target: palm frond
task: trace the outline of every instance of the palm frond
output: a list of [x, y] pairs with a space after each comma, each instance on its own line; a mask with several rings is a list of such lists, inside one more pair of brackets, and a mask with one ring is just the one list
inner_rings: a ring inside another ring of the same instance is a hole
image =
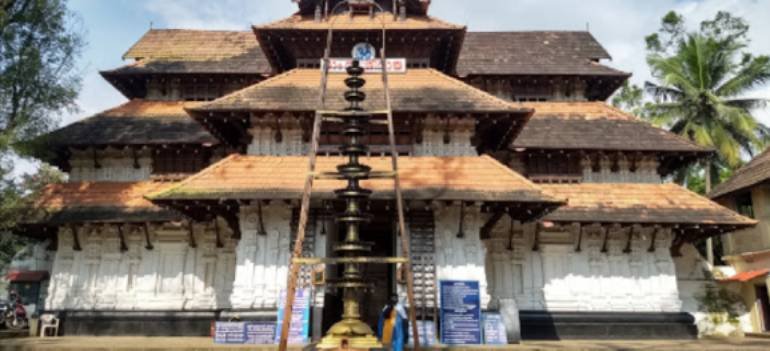
[[741, 67], [734, 76], [714, 90], [716, 94], [723, 97], [733, 97], [746, 92], [760, 85], [767, 83], [770, 79], [770, 57], [766, 56], [760, 56], [753, 59]]

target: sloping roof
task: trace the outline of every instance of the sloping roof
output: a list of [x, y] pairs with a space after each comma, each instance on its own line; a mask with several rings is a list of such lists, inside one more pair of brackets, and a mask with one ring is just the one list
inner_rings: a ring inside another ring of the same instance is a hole
[[[543, 192], [531, 182], [488, 156], [474, 157], [399, 157], [401, 186], [406, 199], [423, 200], [455, 200], [499, 202], [560, 203], [560, 200]], [[172, 187], [148, 196], [153, 200], [209, 200], [232, 199], [300, 199], [307, 171], [307, 158], [298, 156], [254, 156], [232, 155]], [[334, 198], [333, 190], [346, 186], [343, 180], [315, 180], [313, 198]], [[362, 186], [374, 191], [373, 198], [392, 198], [393, 180], [363, 180]], [[341, 157], [318, 157], [317, 162], [317, 172], [335, 171], [335, 166], [346, 161]], [[391, 170], [390, 157], [364, 158], [360, 161], [377, 171]]]
[[467, 32], [457, 67], [458, 75], [462, 77], [470, 75], [597, 75], [628, 76], [629, 74], [597, 63], [601, 59], [609, 59], [610, 55], [606, 51], [589, 32], [581, 31], [519, 31], [515, 32]]
[[541, 184], [544, 190], [556, 196], [569, 199], [567, 205], [560, 207], [545, 217], [546, 220], [565, 222], [652, 224], [674, 225], [678, 224], [705, 225], [751, 226], [757, 222], [740, 215], [706, 198], [675, 184], [593, 183], [583, 183], [581, 184]]
[[715, 187], [709, 195], [712, 198], [718, 198], [747, 188], [763, 182], [770, 179], [770, 147], [734, 173], [729, 179]]
[[[526, 110], [446, 75], [434, 69], [409, 69], [405, 74], [389, 74], [392, 105], [395, 112], [447, 112], [484, 113], [501, 112], [505, 113], [526, 112]], [[318, 106], [318, 98], [321, 73], [319, 69], [294, 69], [223, 97], [190, 109], [192, 111], [225, 111], [238, 110], [261, 111], [315, 111]], [[362, 106], [368, 110], [384, 109], [384, 102], [381, 76], [377, 74], [365, 74], [366, 84], [362, 89], [368, 96]], [[344, 84], [345, 74], [330, 74], [327, 89], [327, 109], [343, 109], [348, 105], [342, 97], [347, 88]]]
[[519, 105], [536, 111], [517, 138], [513, 141], [512, 148], [596, 150], [645, 151], [711, 152], [711, 150], [698, 145], [680, 136], [654, 126], [620, 110], [601, 102], [528, 102]]
[[50, 184], [45, 187], [35, 203], [36, 210], [34, 215], [25, 218], [25, 223], [43, 223], [55, 225], [60, 224], [88, 222], [153, 222], [179, 220], [183, 217], [172, 211], [158, 207], [143, 197], [145, 194], [169, 187], [169, 183], [145, 181], [146, 182], [75, 182]]
[[347, 13], [331, 15], [325, 21], [316, 21], [314, 16], [293, 15], [289, 17], [273, 22], [252, 26], [256, 30], [328, 30], [330, 26], [336, 31], [380, 30], [384, 27], [388, 30], [433, 30], [448, 29], [457, 30], [464, 29], [464, 26], [457, 25], [438, 19], [428, 16], [409, 16], [405, 19], [394, 18], [393, 14], [389, 13], [378, 13], [373, 17], [363, 14], [351, 16]]
[[172, 101], [152, 101], [135, 99], [116, 107], [99, 113], [93, 116], [69, 125], [55, 131], [48, 135], [48, 142], [55, 145], [71, 146], [86, 145], [138, 145], [183, 143], [190, 144], [211, 144], [218, 143], [216, 139], [186, 113], [185, 108], [196, 106], [198, 102]]
[[737, 273], [733, 276], [717, 280], [723, 282], [748, 282], [757, 278], [764, 277], [770, 273], [770, 269], [757, 269], [759, 270], [754, 270]]
[[102, 75], [129, 74], [174, 73], [180, 74], [191, 73], [265, 74], [270, 72], [270, 67], [253, 33], [246, 31], [225, 31], [174, 29], [151, 29], [126, 52], [123, 57], [138, 60], [136, 62], [114, 70], [103, 71]]
[[252, 54], [258, 48], [258, 44], [253, 34], [247, 31], [226, 31], [204, 30], [174, 29], [151, 29], [142, 36], [122, 57], [141, 60], [142, 59], [167, 59], [171, 60], [180, 59], [196, 61], [214, 60], [242, 56]]

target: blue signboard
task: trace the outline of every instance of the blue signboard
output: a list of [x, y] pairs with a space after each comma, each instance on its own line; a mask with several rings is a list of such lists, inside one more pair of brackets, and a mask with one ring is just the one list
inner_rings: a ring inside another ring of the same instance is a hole
[[215, 322], [215, 329], [214, 342], [218, 344], [243, 344], [246, 340], [245, 328], [243, 322]]
[[[289, 331], [288, 343], [292, 344], [309, 344], [310, 306], [311, 290], [307, 288], [296, 290], [292, 311], [291, 327]], [[286, 298], [286, 291], [282, 290], [279, 297], [279, 306], [276, 324], [274, 341], [278, 343], [280, 339], [282, 324], [283, 314]]]
[[273, 344], [274, 342], [276, 327], [275, 323], [266, 321], [262, 322], [247, 322], [245, 326], [246, 339], [246, 343], [251, 344]]
[[478, 281], [441, 281], [440, 283], [440, 296], [441, 300], [440, 313], [441, 324], [440, 337], [442, 343], [449, 345], [457, 345], [482, 344], [481, 323], [480, 290]]
[[492, 344], [503, 345], [508, 344], [507, 334], [505, 325], [501, 314], [497, 313], [483, 313], [483, 320], [484, 342], [486, 344]]

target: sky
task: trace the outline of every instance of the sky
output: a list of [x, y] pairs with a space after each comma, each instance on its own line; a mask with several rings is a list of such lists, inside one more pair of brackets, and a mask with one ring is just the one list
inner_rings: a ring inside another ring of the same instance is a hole
[[[550, 30], [589, 30], [613, 57], [606, 64], [633, 74], [631, 80], [638, 85], [651, 78], [645, 60], [644, 37], [658, 29], [661, 17], [670, 10], [675, 10], [685, 17], [690, 28], [696, 28], [699, 21], [712, 18], [720, 10], [728, 11], [747, 20], [750, 25], [750, 51], [756, 54], [770, 54], [770, 22], [766, 19], [770, 11], [770, 0], [501, 0], [432, 0], [430, 15], [455, 23], [466, 25], [470, 31]], [[286, 17], [296, 10], [296, 5], [290, 0], [70, 0], [69, 7], [76, 13], [78, 26], [83, 30], [88, 44], [78, 66], [83, 79], [83, 85], [77, 101], [79, 112], [58, 117], [62, 126], [122, 103], [126, 99], [98, 75], [98, 71], [116, 68], [129, 62], [120, 58], [149, 28], [172, 28], [248, 30], [250, 25], [262, 23]], [[770, 98], [770, 84], [753, 91], [751, 96]], [[770, 109], [758, 112], [758, 116], [765, 124], [770, 124]], [[24, 164], [19, 169], [29, 170], [35, 167]]]

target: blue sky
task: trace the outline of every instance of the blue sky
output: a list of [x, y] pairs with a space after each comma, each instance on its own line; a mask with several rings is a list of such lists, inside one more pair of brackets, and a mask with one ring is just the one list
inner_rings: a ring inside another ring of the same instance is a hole
[[[649, 0], [643, 1], [593, 0], [433, 0], [430, 11], [431, 15], [456, 23], [467, 25], [470, 30], [583, 30], [588, 28], [614, 58], [608, 65], [633, 73], [632, 81], [642, 83], [650, 77], [644, 59], [644, 36], [658, 29], [660, 18], [671, 9], [681, 12], [693, 26], [705, 18], [711, 18], [718, 10], [726, 10], [747, 19], [750, 24], [751, 50], [757, 54], [770, 54], [770, 22], [766, 19], [770, 12], [770, 0]], [[79, 64], [83, 79], [83, 88], [77, 101], [80, 109], [78, 113], [60, 116], [60, 123], [64, 125], [119, 104], [126, 100], [99, 76], [98, 71], [118, 67], [126, 63], [120, 58], [124, 52], [152, 26], [157, 28], [234, 29], [247, 30], [249, 25], [279, 19], [292, 13], [297, 7], [289, 0], [220, 0], [214, 1], [188, 0], [71, 0], [69, 6], [78, 15], [78, 24], [85, 31], [88, 44]], [[753, 95], [770, 98], [770, 85], [757, 90]], [[764, 122], [770, 124], [770, 113], [763, 111], [758, 113]], [[23, 170], [32, 169], [24, 165]]]

